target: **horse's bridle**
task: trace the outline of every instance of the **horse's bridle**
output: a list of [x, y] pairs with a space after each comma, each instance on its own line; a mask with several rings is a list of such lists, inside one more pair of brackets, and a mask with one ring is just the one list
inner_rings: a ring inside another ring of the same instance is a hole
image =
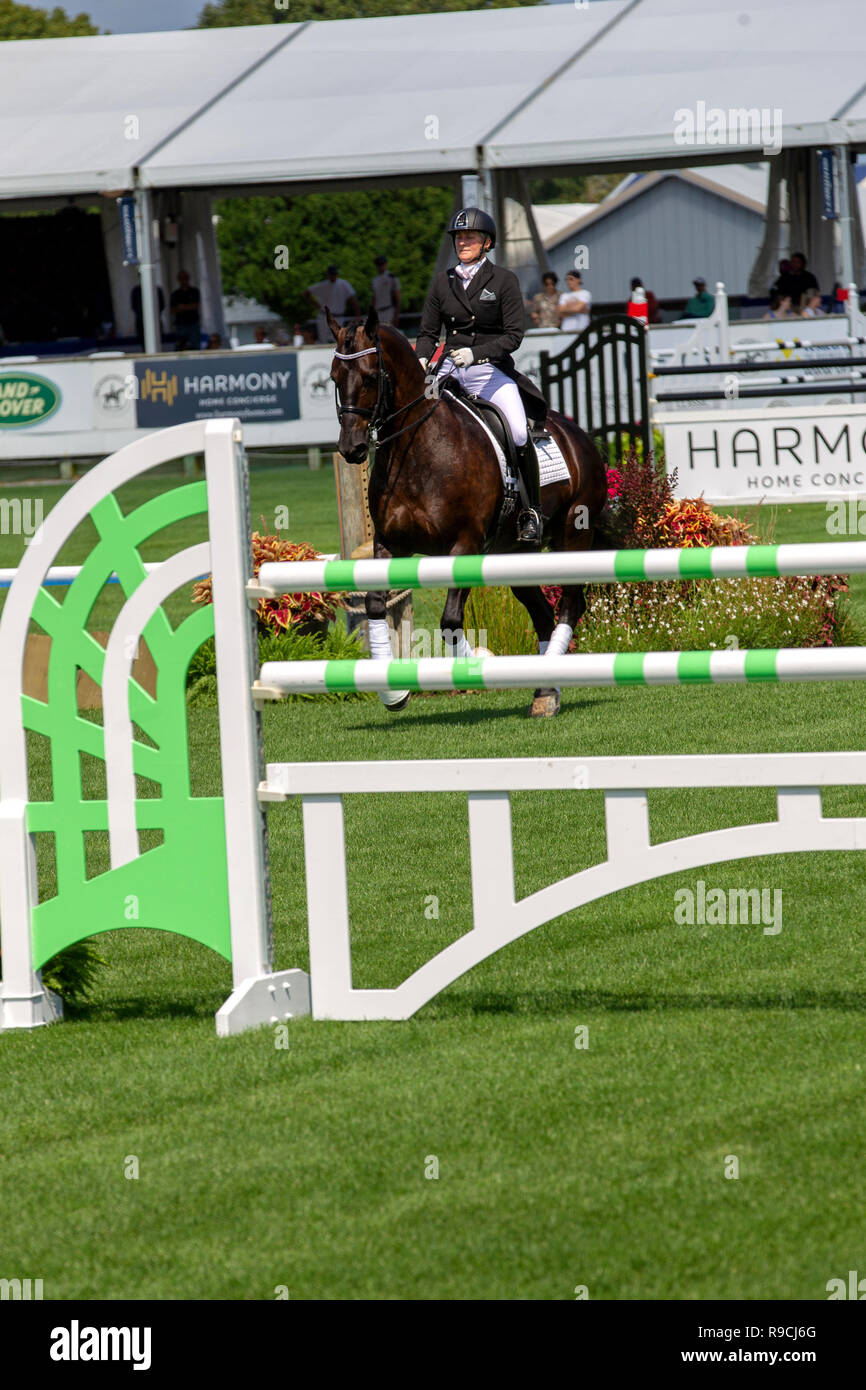
[[377, 352], [377, 391], [376, 402], [373, 408], [345, 406], [340, 402], [335, 381], [335, 401], [338, 420], [341, 426], [344, 414], [353, 413], [369, 420], [367, 430], [369, 442], [374, 449], [389, 443], [403, 433], [422, 424], [439, 404], [438, 391], [430, 410], [419, 420], [413, 422], [383, 438], [378, 434], [380, 429], [426, 398], [426, 392], [405, 405], [385, 414], [387, 403], [393, 399], [393, 383], [384, 365], [380, 341], [377, 336], [375, 346], [348, 353], [334, 352], [335, 358], [346, 361], [356, 359]]

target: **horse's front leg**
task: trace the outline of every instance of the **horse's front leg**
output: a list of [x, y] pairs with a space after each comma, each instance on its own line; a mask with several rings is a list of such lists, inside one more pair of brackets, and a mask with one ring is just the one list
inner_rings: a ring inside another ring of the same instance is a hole
[[[391, 645], [390, 630], [387, 620], [387, 591], [368, 591], [365, 595], [365, 606], [368, 622], [370, 653], [372, 659], [391, 661], [394, 654]], [[383, 690], [378, 692], [380, 700], [390, 712], [398, 712], [404, 709], [409, 702], [410, 690]], [[379, 559], [391, 559], [391, 554], [377, 536], [374, 540], [374, 558]]]

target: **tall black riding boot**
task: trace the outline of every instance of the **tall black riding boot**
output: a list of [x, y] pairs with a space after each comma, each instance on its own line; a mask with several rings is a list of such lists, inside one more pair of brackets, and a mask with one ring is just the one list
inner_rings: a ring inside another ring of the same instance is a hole
[[518, 521], [518, 530], [517, 539], [520, 544], [539, 547], [541, 542], [543, 529], [541, 513], [539, 471], [538, 461], [534, 443], [528, 434], [524, 445], [517, 448], [517, 464], [519, 473], [526, 490], [529, 506], [519, 514]]

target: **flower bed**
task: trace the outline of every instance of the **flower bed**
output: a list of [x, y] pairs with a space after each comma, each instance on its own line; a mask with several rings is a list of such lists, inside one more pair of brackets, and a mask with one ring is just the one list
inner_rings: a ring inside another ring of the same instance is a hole
[[[726, 647], [758, 648], [843, 645], [860, 641], [846, 605], [839, 601], [849, 586], [840, 575], [587, 585], [587, 610], [569, 650], [592, 651], [707, 650]], [[603, 520], [604, 546], [615, 549], [685, 547], [753, 544], [758, 541], [747, 521], [717, 514], [704, 499], [675, 499], [676, 474], [669, 477], [632, 453], [620, 469], [608, 470], [608, 507]], [[473, 591], [467, 606], [466, 627], [485, 629], [490, 650], [518, 654], [535, 652], [538, 645], [524, 609], [508, 590]], [[543, 592], [557, 613], [561, 596], [559, 586], [544, 586]]]
[[[256, 607], [261, 632], [277, 634], [291, 630], [301, 633], [324, 632], [344, 605], [340, 594], [325, 592], [314, 592], [306, 594], [285, 594], [277, 598], [263, 598]], [[276, 535], [263, 535], [255, 531], [251, 538], [253, 557], [253, 574], [257, 577], [262, 564], [279, 561], [296, 561], [321, 559], [320, 553], [311, 545], [301, 542], [291, 542]], [[212, 603], [212, 575], [194, 584], [193, 601], [197, 603]]]

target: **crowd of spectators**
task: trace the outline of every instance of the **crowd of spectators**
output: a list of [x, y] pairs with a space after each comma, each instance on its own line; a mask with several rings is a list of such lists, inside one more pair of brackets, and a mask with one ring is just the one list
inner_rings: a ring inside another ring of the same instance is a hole
[[[799, 252], [779, 262], [779, 273], [769, 292], [769, 310], [764, 316], [765, 320], [797, 318], [815, 318], [825, 316], [824, 298], [813, 273], [807, 269], [807, 261], [804, 254]], [[843, 308], [847, 293], [836, 283], [830, 297], [828, 312], [839, 311]]]
[[[352, 283], [340, 276], [338, 264], [330, 263], [322, 280], [308, 286], [303, 295], [312, 315], [306, 323], [295, 323], [291, 336], [282, 324], [270, 332], [260, 325], [255, 331], [255, 346], [297, 346], [331, 341], [325, 312], [329, 310], [342, 324], [363, 314], [360, 297]], [[548, 269], [541, 274], [541, 288], [525, 300], [527, 328], [581, 333], [589, 324], [592, 311], [592, 294], [578, 270], [567, 271], [562, 289], [556, 272]], [[805, 255], [799, 252], [779, 262], [779, 273], [771, 289], [766, 320], [823, 316], [825, 306], [815, 275], [808, 269]], [[177, 350], [199, 349], [205, 342], [208, 349], [223, 349], [221, 334], [202, 335], [200, 290], [191, 283], [189, 274], [182, 269], [168, 305]], [[401, 287], [399, 278], [389, 268], [386, 255], [379, 253], [374, 259], [368, 294], [362, 299], [375, 307], [380, 322], [401, 327]], [[630, 281], [630, 293], [624, 307], [626, 314], [648, 325], [664, 322], [658, 299], [638, 275]], [[708, 291], [706, 278], [699, 274], [692, 282], [694, 293], [686, 300], [681, 317], [688, 320], [710, 317], [715, 307], [715, 296]], [[143, 340], [141, 291], [138, 286], [131, 292], [138, 339]], [[845, 294], [834, 285], [835, 307], [841, 309]], [[160, 318], [166, 307], [162, 288], [158, 289]]]

